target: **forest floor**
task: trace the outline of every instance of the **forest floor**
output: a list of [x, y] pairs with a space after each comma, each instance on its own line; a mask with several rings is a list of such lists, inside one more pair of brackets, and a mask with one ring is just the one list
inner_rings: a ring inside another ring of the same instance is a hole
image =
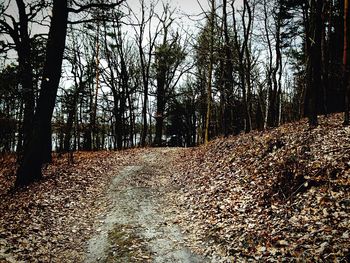
[[0, 262], [216, 262], [350, 262], [350, 128], [341, 126], [341, 115], [320, 118], [320, 126], [314, 129], [309, 129], [305, 120], [289, 124], [263, 132], [257, 131], [227, 138], [219, 138], [202, 147], [188, 149], [174, 148], [135, 149], [117, 152], [79, 152], [74, 154], [74, 164], [68, 164], [66, 156], [55, 157], [53, 164], [44, 169], [45, 179], [18, 192], [8, 191], [13, 184], [14, 156], [0, 156]]
[[177, 218], [180, 212], [173, 197], [178, 190], [172, 180], [174, 173], [173, 160], [186, 149], [176, 148], [149, 148], [129, 150], [120, 152], [76, 152], [74, 164], [68, 164], [65, 157], [54, 158], [54, 163], [45, 170], [45, 179], [19, 192], [7, 191], [13, 183], [13, 179], [9, 174], [14, 160], [7, 158], [7, 163], [3, 167], [2, 187], [0, 209], [0, 262], [143, 262], [206, 262], [205, 258], [191, 251], [188, 247], [188, 237], [178, 226]]
[[181, 149], [160, 148], [156, 149], [150, 149], [145, 153], [132, 165], [125, 166], [112, 181], [108, 194], [112, 204], [111, 209], [102, 220], [97, 232], [89, 242], [88, 251], [86, 262], [182, 262], [205, 262], [204, 258], [191, 252], [185, 245], [186, 236], [182, 233], [175, 220], [176, 216], [179, 212], [169, 194], [175, 191], [171, 181], [173, 170], [171, 161]]

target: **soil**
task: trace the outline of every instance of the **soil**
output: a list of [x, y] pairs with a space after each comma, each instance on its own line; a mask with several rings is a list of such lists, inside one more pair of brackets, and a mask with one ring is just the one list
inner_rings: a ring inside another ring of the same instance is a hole
[[133, 165], [123, 167], [113, 180], [109, 188], [107, 196], [110, 203], [109, 209], [104, 215], [97, 219], [99, 223], [96, 227], [95, 235], [89, 241], [85, 262], [178, 262], [205, 262], [208, 260], [196, 254], [189, 249], [188, 239], [176, 222], [176, 216], [179, 212], [171, 196], [176, 190], [171, 183], [171, 178], [175, 172], [171, 164], [172, 158], [184, 149], [170, 148], [157, 148], [144, 151]]

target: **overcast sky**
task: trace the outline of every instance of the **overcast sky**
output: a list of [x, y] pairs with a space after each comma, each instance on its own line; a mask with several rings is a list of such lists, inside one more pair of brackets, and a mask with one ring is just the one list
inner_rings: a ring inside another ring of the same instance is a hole
[[[201, 9], [197, 1], [198, 0], [172, 0], [174, 1], [169, 1], [171, 6], [173, 7], [177, 7], [183, 11], [190, 14], [195, 14], [201, 12]], [[129, 5], [133, 8], [134, 7], [139, 6], [139, 0], [126, 0]], [[203, 7], [208, 6], [208, 4], [207, 0], [199, 0], [199, 1]], [[145, 0], [145, 4], [147, 5], [151, 2], [146, 0]]]
[[[176, 8], [177, 10], [178, 17], [183, 14], [190, 15], [193, 20], [203, 19], [203, 16], [197, 16], [203, 12], [202, 8], [206, 11], [210, 11], [209, 4], [209, 0], [168, 0], [172, 8]], [[10, 6], [6, 13], [10, 14], [16, 18], [18, 17], [17, 12], [17, 8], [14, 0], [9, 0], [5, 0], [6, 3], [10, 1]], [[136, 13], [138, 13], [140, 8], [140, 0], [126, 0], [128, 4], [133, 10]], [[181, 24], [185, 24], [185, 26], [191, 26], [195, 27], [195, 22], [185, 18], [178, 22]], [[47, 31], [47, 29], [40, 28], [35, 24], [32, 29], [32, 33], [36, 33], [40, 32], [41, 33]], [[158, 0], [158, 7], [155, 11], [162, 12], [161, 4], [162, 0]], [[223, 0], [216, 0], [216, 5], [221, 5]], [[241, 4], [243, 0], [235, 0], [236, 4], [239, 5]], [[145, 0], [146, 6], [150, 4], [151, 0]], [[0, 36], [0, 40], [5, 38], [4, 36]], [[28, 2], [31, 0], [27, 0], [24, 2]]]

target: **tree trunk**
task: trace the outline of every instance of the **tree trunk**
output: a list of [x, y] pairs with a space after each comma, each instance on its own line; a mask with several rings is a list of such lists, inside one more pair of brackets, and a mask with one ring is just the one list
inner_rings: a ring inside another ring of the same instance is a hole
[[[111, 52], [108, 48], [108, 36], [106, 28], [106, 22], [104, 25], [105, 30], [104, 31], [104, 41], [106, 50], [105, 50], [108, 67], [110, 71], [110, 79], [109, 83], [113, 96], [113, 116], [115, 120], [113, 125], [113, 134], [114, 138], [113, 143], [113, 150], [119, 149], [118, 150], [122, 149], [122, 114], [123, 114], [121, 105], [123, 99], [119, 91], [117, 80], [117, 76], [115, 76], [115, 69], [116, 65], [114, 60], [112, 59]], [[122, 68], [122, 82], [125, 82], [124, 77], [124, 71], [123, 67], [125, 66], [123, 61]], [[118, 47], [118, 52], [122, 57], [122, 53]], [[116, 31], [113, 32], [117, 35]]]
[[272, 73], [273, 87], [270, 99], [269, 110], [268, 121], [268, 125], [271, 127], [277, 127], [279, 123], [279, 97], [281, 85], [280, 82], [280, 76], [282, 69], [281, 67], [282, 57], [280, 44], [281, 40], [280, 36], [281, 22], [281, 5], [280, 2], [278, 8], [279, 8], [275, 24], [276, 22], [275, 43], [275, 65], [271, 73]]
[[94, 92], [92, 111], [91, 124], [92, 150], [98, 150], [98, 145], [97, 140], [98, 132], [97, 113], [98, 99], [98, 95], [100, 87], [100, 72], [99, 68], [100, 64], [100, 42], [99, 44], [100, 37], [99, 39], [100, 31], [100, 25], [98, 21], [97, 25], [96, 40], [96, 51], [95, 66], [96, 76], [95, 74], [96, 86]]
[[[121, 35], [122, 35], [121, 31], [118, 31], [119, 44], [117, 48], [120, 58], [121, 70], [120, 75], [121, 73], [121, 91], [122, 89], [121, 96], [120, 107], [121, 123], [121, 127], [122, 141], [126, 134], [125, 127], [126, 127], [125, 118], [124, 114], [125, 114], [127, 110], [126, 105], [127, 100], [129, 93], [128, 95], [129, 85], [129, 76], [124, 54]], [[118, 30], [120, 30], [120, 28], [118, 25]]]
[[265, 113], [263, 128], [266, 129], [271, 123], [271, 118], [272, 92], [272, 83], [273, 61], [273, 54], [272, 45], [270, 37], [270, 30], [268, 21], [270, 15], [267, 8], [268, 7], [267, 2], [267, 0], [264, 0], [264, 25], [265, 35], [269, 52], [268, 54], [269, 60], [266, 77], [267, 79], [267, 90], [266, 97], [265, 110], [264, 115]]
[[68, 13], [67, 2], [66, 0], [54, 0], [53, 3], [52, 16], [46, 52], [46, 59], [43, 74], [43, 82], [42, 80], [40, 95], [38, 100], [37, 109], [34, 116], [33, 127], [28, 140], [28, 143], [25, 147], [20, 166], [17, 171], [15, 186], [21, 186], [28, 185], [34, 181], [42, 178], [42, 174], [41, 170], [47, 150], [47, 139], [51, 134], [51, 120], [55, 104], [56, 97], [61, 74], [61, 70], [66, 37]]
[[[162, 145], [163, 123], [164, 119], [165, 103], [166, 98], [165, 100], [166, 93], [165, 95], [166, 76], [165, 59], [164, 54], [161, 53], [157, 63], [158, 63], [157, 76], [157, 94], [156, 96], [157, 110], [155, 118], [156, 122], [156, 132], [154, 142], [155, 146], [160, 146]], [[164, 42], [164, 44], [166, 40], [165, 38]]]
[[159, 115], [160, 116], [156, 116], [156, 129], [155, 134], [154, 145], [159, 147], [162, 146], [162, 135], [163, 123], [164, 119], [163, 116]]
[[63, 144], [64, 152], [70, 152], [71, 148], [70, 146], [71, 146], [72, 131], [73, 127], [75, 112], [76, 108], [71, 106], [70, 110], [69, 110], [67, 119], [65, 136], [64, 137], [64, 142]]
[[31, 62], [31, 51], [30, 40], [28, 32], [28, 17], [25, 10], [25, 3], [21, 0], [15, 0], [18, 8], [20, 22], [19, 23], [19, 36], [14, 36], [14, 41], [16, 45], [16, 48], [18, 55], [19, 73], [20, 81], [23, 90], [24, 108], [23, 123], [21, 129], [21, 136], [23, 140], [23, 143], [19, 145], [18, 149], [19, 157], [20, 159], [24, 147], [27, 145], [29, 137], [31, 131], [34, 114], [35, 101], [34, 90], [33, 74]]
[[114, 101], [113, 112], [115, 120], [114, 127], [115, 144], [114, 149], [122, 150], [122, 131], [121, 127], [122, 123], [122, 113], [120, 109], [119, 104], [121, 103], [121, 99], [116, 89], [112, 89], [113, 97]]
[[224, 135], [227, 136], [233, 133], [233, 129], [232, 128], [233, 124], [233, 120], [230, 111], [232, 110], [233, 100], [232, 102], [233, 88], [232, 90], [233, 84], [233, 70], [232, 53], [230, 37], [227, 22], [227, 0], [223, 0], [223, 21], [225, 48], [225, 56], [224, 85], [224, 102], [223, 119]]
[[78, 101], [79, 93], [81, 91], [83, 84], [84, 83], [80, 83], [77, 85], [79, 85], [76, 89], [73, 95], [73, 98], [69, 109], [68, 114], [65, 131], [64, 144], [64, 150], [65, 152], [69, 152], [71, 149], [71, 141], [73, 126], [74, 121], [76, 112], [77, 105]]
[[311, 0], [311, 13], [312, 17], [311, 26], [312, 34], [311, 53], [309, 59], [311, 74], [311, 85], [309, 88], [308, 114], [309, 124], [312, 128], [318, 125], [317, 112], [318, 114], [318, 94], [320, 89], [322, 85], [321, 75], [322, 71], [321, 64], [322, 66], [322, 54], [321, 50], [322, 34], [322, 26], [323, 28], [322, 19], [322, 14], [323, 0]]
[[[252, 15], [251, 8], [247, 0], [244, 0], [242, 18], [243, 32], [244, 36], [243, 43], [240, 43], [238, 35], [238, 29], [236, 20], [235, 13], [234, 3], [232, 1], [231, 6], [233, 10], [233, 22], [234, 36], [235, 44], [238, 55], [238, 64], [240, 81], [242, 91], [243, 99], [243, 106], [245, 126], [245, 132], [247, 133], [251, 131], [252, 127], [251, 113], [250, 86], [250, 76], [251, 72], [250, 57], [248, 43], [250, 37], [252, 22]], [[248, 16], [248, 20], [246, 23], [246, 13]]]
[[[330, 44], [329, 40], [330, 36], [330, 32], [332, 31], [332, 14], [331, 16], [332, 8], [332, 4], [329, 0], [329, 2], [325, 1], [323, 9], [325, 10], [323, 15], [322, 18], [322, 23], [328, 27], [322, 27], [322, 40], [321, 44], [322, 56], [322, 84], [323, 82], [322, 89], [322, 113], [326, 115], [327, 113], [328, 115], [328, 102], [327, 100], [330, 83], [329, 81], [330, 63], [329, 64], [330, 58]], [[328, 38], [327, 36], [328, 33]]]
[[350, 95], [350, 90], [349, 79], [350, 67], [349, 63], [350, 53], [350, 47], [349, 49], [350, 41], [350, 32], [349, 27], [350, 23], [349, 14], [349, 4], [348, 0], [344, 0], [344, 38], [343, 59], [343, 76], [344, 96], [345, 100], [344, 101], [345, 105], [344, 110], [344, 125], [349, 125], [350, 119], [349, 121]]
[[[145, 57], [145, 53], [143, 47], [143, 43], [145, 20], [145, 10], [144, 1], [142, 1], [142, 6], [141, 10], [142, 14], [142, 17], [140, 25], [140, 33], [138, 41], [138, 48], [140, 59], [142, 75], [143, 91], [143, 95], [142, 116], [142, 125], [143, 123], [141, 134], [140, 143], [142, 147], [146, 147], [146, 140], [148, 132], [147, 114], [148, 100], [148, 81], [149, 65], [150, 61], [148, 61], [147, 65], [146, 66]], [[149, 55], [150, 55], [152, 51], [150, 46]], [[150, 59], [151, 56], [149, 56], [149, 60]]]
[[211, 7], [210, 22], [209, 20], [210, 26], [210, 34], [209, 39], [210, 37], [209, 56], [208, 74], [207, 91], [207, 108], [205, 122], [204, 142], [206, 145], [209, 141], [209, 135], [211, 116], [211, 111], [212, 89], [212, 79], [213, 63], [214, 55], [213, 57], [214, 45], [214, 29], [215, 7], [215, 1], [213, 0], [211, 2]]

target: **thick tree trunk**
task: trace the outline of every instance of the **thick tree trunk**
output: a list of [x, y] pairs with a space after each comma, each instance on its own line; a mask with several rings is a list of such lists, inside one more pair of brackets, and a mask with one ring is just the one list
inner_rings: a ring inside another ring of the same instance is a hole
[[157, 106], [157, 110], [155, 118], [156, 122], [156, 132], [154, 142], [155, 146], [162, 146], [163, 123], [164, 122], [165, 100], [166, 93], [165, 95], [166, 75], [165, 63], [164, 59], [163, 54], [161, 54], [158, 62], [159, 64], [159, 72], [157, 72], [157, 94], [156, 98]]
[[22, 142], [18, 146], [17, 150], [20, 158], [24, 147], [28, 144], [28, 138], [31, 131], [32, 123], [34, 115], [35, 100], [34, 91], [33, 73], [32, 69], [31, 60], [31, 51], [30, 40], [28, 32], [28, 17], [25, 10], [25, 3], [21, 0], [15, 0], [18, 8], [20, 22], [19, 23], [19, 35], [13, 36], [17, 51], [18, 55], [19, 72], [20, 82], [22, 86], [23, 92], [24, 108], [23, 123], [21, 129], [21, 133]]
[[349, 125], [350, 121], [349, 113], [350, 109], [350, 90], [349, 79], [350, 67], [349, 63], [350, 55], [350, 47], [349, 49], [350, 43], [350, 32], [349, 28], [350, 24], [349, 13], [349, 4], [348, 0], [344, 0], [344, 38], [343, 59], [343, 75], [344, 97], [344, 101], [345, 105], [344, 110], [344, 125]]
[[22, 186], [30, 184], [34, 181], [42, 178], [41, 168], [47, 153], [47, 139], [51, 130], [51, 120], [55, 104], [56, 97], [61, 74], [61, 69], [65, 44], [67, 26], [68, 12], [66, 0], [54, 0], [53, 3], [52, 17], [48, 40], [46, 54], [46, 61], [44, 66], [43, 79], [39, 98], [34, 118], [32, 130], [22, 158], [20, 166], [17, 171], [16, 186]]
[[327, 99], [330, 85], [329, 81], [330, 63], [329, 64], [330, 58], [330, 50], [329, 52], [330, 47], [329, 36], [327, 36], [328, 33], [329, 35], [332, 30], [332, 14], [331, 16], [332, 8], [332, 3], [326, 1], [325, 0], [323, 10], [324, 8], [324, 14], [322, 17], [322, 23], [328, 27], [322, 27], [322, 40], [321, 44], [322, 56], [322, 84], [323, 82], [322, 89], [322, 113], [324, 114], [328, 114], [328, 103]]
[[154, 145], [159, 147], [162, 146], [162, 139], [163, 123], [164, 119], [163, 116], [159, 115], [160, 116], [156, 116], [156, 132], [154, 141]]
[[322, 26], [323, 28], [322, 19], [322, 14], [323, 0], [312, 0], [311, 11], [312, 18], [311, 26], [312, 34], [311, 53], [309, 58], [311, 74], [311, 85], [309, 86], [308, 117], [310, 126], [313, 127], [318, 125], [317, 112], [318, 114], [318, 99], [319, 91], [322, 85], [322, 81], [321, 77], [322, 69], [321, 67], [322, 63], [322, 54], [321, 50], [322, 34]]

